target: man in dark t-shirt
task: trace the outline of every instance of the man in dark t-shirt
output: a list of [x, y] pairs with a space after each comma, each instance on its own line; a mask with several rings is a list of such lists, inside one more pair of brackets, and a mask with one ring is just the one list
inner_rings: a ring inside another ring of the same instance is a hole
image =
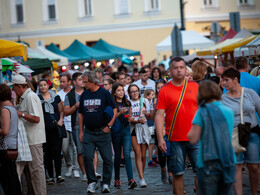
[[[99, 81], [96, 76], [94, 72], [85, 72], [83, 75], [83, 82], [86, 86], [87, 90], [83, 92], [80, 98], [79, 113], [78, 117], [80, 133], [79, 137], [81, 142], [83, 143], [84, 159], [85, 166], [88, 180], [88, 186], [87, 193], [94, 193], [96, 188], [97, 180], [94, 169], [93, 164], [94, 152], [96, 147], [97, 147], [103, 160], [103, 180], [101, 183], [101, 189], [102, 193], [106, 193], [110, 192], [109, 186], [111, 181], [113, 164], [112, 159], [111, 137], [110, 132], [112, 126], [115, 120], [116, 114], [117, 114], [116, 107], [111, 94], [106, 90], [98, 86]], [[107, 122], [104, 111], [109, 105], [113, 110], [113, 116], [111, 120]]]

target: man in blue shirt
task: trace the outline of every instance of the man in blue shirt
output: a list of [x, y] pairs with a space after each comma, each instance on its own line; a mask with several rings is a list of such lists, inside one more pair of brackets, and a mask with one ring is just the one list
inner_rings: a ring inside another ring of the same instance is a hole
[[241, 56], [237, 58], [235, 64], [236, 69], [240, 72], [240, 83], [242, 87], [244, 87], [252, 89], [260, 96], [260, 79], [251, 75], [248, 73], [249, 69], [249, 65], [248, 60], [246, 57]]
[[[110, 131], [115, 119], [117, 113], [116, 106], [114, 102], [111, 94], [106, 90], [98, 86], [99, 81], [95, 75], [95, 73], [91, 71], [92, 72], [85, 72], [83, 75], [83, 82], [86, 86], [87, 90], [83, 92], [80, 98], [79, 112], [78, 117], [80, 133], [79, 137], [81, 142], [83, 143], [84, 160], [88, 181], [88, 186], [87, 193], [94, 193], [96, 189], [97, 180], [94, 169], [93, 162], [94, 156], [94, 152], [97, 147], [103, 160], [103, 180], [101, 184], [102, 188], [102, 193], [110, 193], [109, 186], [111, 181], [113, 164], [112, 160], [112, 156], [111, 139]], [[114, 115], [110, 121], [107, 121], [104, 111], [107, 106], [112, 107]]]

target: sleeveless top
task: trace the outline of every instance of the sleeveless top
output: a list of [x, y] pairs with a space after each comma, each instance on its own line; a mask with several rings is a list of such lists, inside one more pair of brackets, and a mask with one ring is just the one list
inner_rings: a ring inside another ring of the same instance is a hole
[[18, 122], [18, 117], [17, 112], [15, 108], [11, 106], [4, 106], [4, 108], [8, 109], [10, 112], [10, 127], [8, 135], [4, 136], [0, 136], [0, 150], [15, 149], [17, 149], [17, 140]]

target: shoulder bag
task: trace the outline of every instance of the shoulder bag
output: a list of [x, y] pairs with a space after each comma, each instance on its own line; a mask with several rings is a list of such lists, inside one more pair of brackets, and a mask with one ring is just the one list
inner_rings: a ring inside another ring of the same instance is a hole
[[243, 122], [243, 102], [244, 90], [243, 86], [241, 92], [240, 105], [240, 109], [241, 123], [237, 124], [239, 125], [233, 129], [232, 136], [232, 145], [235, 153], [245, 152], [247, 147], [250, 133], [250, 127], [251, 123], [247, 122], [246, 121], [244, 125]]

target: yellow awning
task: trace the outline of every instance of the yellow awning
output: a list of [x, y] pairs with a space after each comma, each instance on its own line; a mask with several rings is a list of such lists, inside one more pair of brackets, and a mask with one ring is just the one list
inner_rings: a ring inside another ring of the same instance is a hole
[[9, 57], [15, 57], [22, 56], [25, 62], [27, 59], [28, 55], [27, 46], [23, 44], [18, 43], [11, 41], [0, 39], [0, 58]]
[[197, 51], [197, 55], [200, 56], [204, 56], [213, 55], [217, 54], [217, 50], [220, 48], [222, 48], [228, 45], [232, 44], [241, 40], [243, 39], [241, 38], [238, 38], [234, 39], [228, 39], [224, 41], [213, 46], [207, 48], [200, 51]]
[[234, 49], [242, 46], [247, 44], [257, 37], [259, 35], [253, 35], [249, 36], [245, 38], [244, 38], [241, 40], [236, 42], [223, 47], [217, 49], [217, 53], [222, 54], [220, 53], [233, 52], [234, 50]]

